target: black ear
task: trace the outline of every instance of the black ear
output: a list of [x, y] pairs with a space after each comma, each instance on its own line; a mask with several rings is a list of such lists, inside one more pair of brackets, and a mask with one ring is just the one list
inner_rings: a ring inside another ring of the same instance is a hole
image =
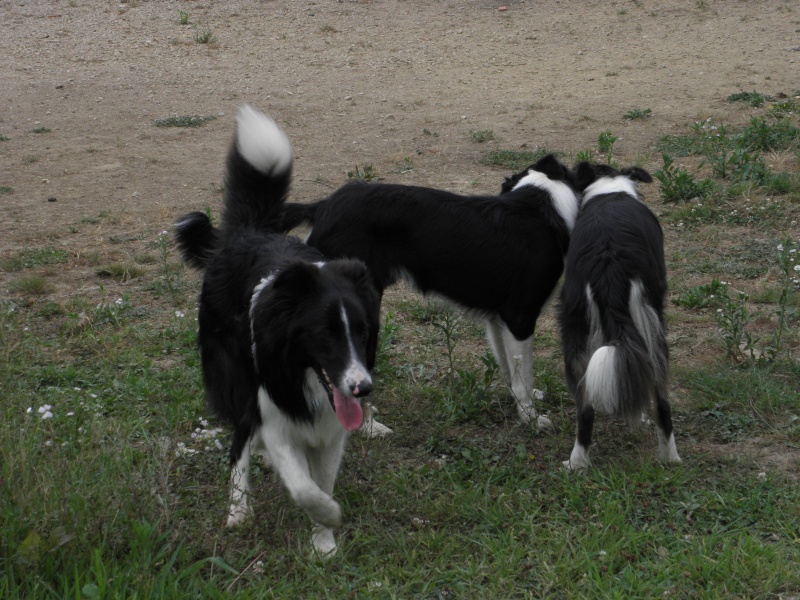
[[552, 154], [548, 154], [535, 163], [531, 168], [546, 175], [550, 180], [570, 180], [568, 169]]
[[588, 162], [584, 161], [577, 165], [576, 170], [576, 185], [579, 192], [582, 192], [598, 178], [594, 165]]
[[373, 369], [376, 359], [377, 347], [380, 324], [380, 310], [381, 296], [371, 274], [364, 263], [359, 260], [335, 260], [326, 267], [331, 268], [352, 281], [356, 293], [361, 302], [365, 312], [369, 331], [365, 353], [366, 365], [369, 370]]
[[652, 176], [645, 170], [641, 168], [637, 167], [629, 167], [621, 170], [620, 173], [630, 178], [631, 180], [646, 183], [651, 183], [653, 180]]
[[292, 418], [300, 420], [311, 420], [312, 416], [304, 395], [305, 371], [309, 365], [298, 334], [296, 314], [304, 299], [319, 293], [320, 280], [317, 266], [297, 261], [281, 270], [271, 284], [264, 289], [251, 307], [250, 315], [252, 335], [252, 349], [259, 385], [263, 386], [273, 401]]

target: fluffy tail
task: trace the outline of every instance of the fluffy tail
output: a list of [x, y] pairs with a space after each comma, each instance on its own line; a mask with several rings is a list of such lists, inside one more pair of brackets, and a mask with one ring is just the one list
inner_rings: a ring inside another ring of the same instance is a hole
[[647, 411], [657, 392], [665, 394], [667, 378], [668, 352], [659, 315], [643, 298], [641, 282], [632, 281], [628, 306], [618, 310], [608, 307], [602, 316], [591, 294], [591, 290], [587, 288], [590, 317], [590, 347], [595, 348], [587, 367], [583, 381], [585, 402], [602, 412], [623, 417], [631, 427], [640, 423], [643, 412]]
[[292, 150], [287, 136], [272, 119], [245, 104], [240, 110], [237, 120], [237, 132], [235, 142], [228, 155], [221, 229], [224, 235], [245, 227], [265, 231], [280, 231], [283, 206], [289, 190], [292, 165]]
[[282, 225], [282, 231], [287, 232], [303, 224], [313, 225], [316, 217], [317, 209], [325, 200], [307, 204], [295, 203], [289, 203], [285, 204], [284, 209]]
[[247, 105], [243, 105], [237, 118], [237, 131], [234, 144], [227, 157], [227, 169], [221, 228], [214, 227], [207, 215], [201, 212], [194, 212], [182, 217], [176, 225], [176, 243], [185, 261], [193, 267], [201, 269], [206, 267], [223, 237], [241, 228], [248, 227], [264, 231], [282, 231], [282, 209], [289, 190], [292, 164], [291, 146], [286, 135], [272, 119]]

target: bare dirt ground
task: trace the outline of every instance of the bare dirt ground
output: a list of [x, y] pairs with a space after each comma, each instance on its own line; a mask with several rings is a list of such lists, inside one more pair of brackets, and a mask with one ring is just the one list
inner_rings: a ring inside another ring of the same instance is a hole
[[[311, 201], [346, 181], [348, 171], [369, 164], [387, 181], [435, 186], [462, 192], [496, 192], [506, 172], [482, 164], [481, 158], [489, 149], [551, 149], [569, 156], [596, 145], [598, 133], [609, 128], [620, 138], [614, 149], [619, 163], [639, 161], [653, 170], [661, 164], [653, 146], [661, 135], [684, 132], [691, 122], [711, 115], [724, 121], [745, 119], [741, 109], [724, 101], [732, 92], [755, 90], [768, 94], [794, 93], [800, 86], [800, 4], [793, 0], [745, 0], [503, 1], [196, 1], [0, 0], [0, 187], [0, 258], [27, 248], [55, 245], [78, 259], [48, 273], [55, 301], [98, 294], [97, 264], [128, 260], [142, 253], [183, 212], [219, 206], [224, 156], [232, 134], [236, 110], [244, 101], [272, 115], [287, 130], [296, 154], [293, 199]], [[153, 122], [175, 115], [215, 116], [202, 128], [157, 128]], [[0, 271], [0, 300], [12, 298], [14, 274]], [[626, 121], [622, 115], [633, 108], [653, 110], [648, 120]], [[104, 281], [110, 297], [137, 282]], [[478, 144], [472, 132], [493, 131], [493, 140]], [[195, 41], [205, 31], [214, 35], [208, 44]], [[657, 201], [656, 186], [648, 186], [648, 201]], [[179, 11], [188, 13], [189, 24], [179, 24]]]

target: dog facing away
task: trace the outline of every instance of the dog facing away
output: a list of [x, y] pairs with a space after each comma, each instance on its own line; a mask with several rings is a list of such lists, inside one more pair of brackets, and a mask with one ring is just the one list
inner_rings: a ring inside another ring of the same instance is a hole
[[652, 182], [650, 174], [636, 167], [617, 170], [609, 166], [580, 163], [577, 168], [577, 185], [584, 195], [568, 251], [559, 315], [567, 383], [577, 407], [577, 437], [570, 457], [563, 465], [570, 470], [589, 467], [589, 448], [596, 411], [623, 417], [631, 427], [639, 424], [645, 411], [655, 408], [659, 460], [680, 463], [674, 439], [670, 405], [667, 399], [668, 371], [668, 349], [665, 337], [663, 311], [667, 286], [662, 230], [656, 218], [639, 198], [635, 182]]
[[365, 262], [381, 295], [385, 289], [402, 278], [423, 294], [440, 295], [458, 306], [487, 320], [487, 336], [504, 378], [511, 388], [520, 420], [544, 428], [552, 426], [547, 416], [538, 416], [533, 403], [538, 394], [534, 388], [532, 360], [534, 330], [539, 315], [562, 274], [565, 254], [578, 209], [578, 200], [572, 184], [573, 174], [551, 154], [506, 181], [499, 196], [466, 196], [424, 187], [390, 184], [348, 183], [325, 199], [310, 204], [286, 203], [283, 228], [287, 231], [304, 223], [313, 226], [306, 242], [327, 256], [357, 258]]
[[348, 432], [360, 427], [363, 417], [361, 399], [373, 389], [370, 371], [374, 364], [379, 323], [380, 298], [363, 263], [354, 259], [328, 261], [319, 251], [279, 232], [282, 208], [290, 185], [292, 159], [290, 143], [281, 129], [268, 117], [245, 105], [239, 113], [235, 141], [228, 155], [222, 225], [216, 229], [203, 212], [187, 214], [176, 225], [176, 240], [186, 262], [205, 271], [199, 302], [199, 343], [205, 388], [211, 408], [234, 427], [231, 449], [231, 501], [227, 525], [240, 524], [249, 514], [249, 464], [251, 451], [259, 452], [274, 467], [294, 500], [314, 521], [312, 544], [322, 554], [331, 554], [337, 549], [332, 529], [341, 523], [341, 508], [332, 495]]

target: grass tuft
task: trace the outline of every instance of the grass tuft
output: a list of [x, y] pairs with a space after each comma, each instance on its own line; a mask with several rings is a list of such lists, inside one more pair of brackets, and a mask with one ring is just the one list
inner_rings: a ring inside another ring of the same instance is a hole
[[168, 127], [189, 128], [194, 128], [201, 127], [210, 121], [214, 120], [215, 116], [185, 115], [181, 116], [175, 115], [163, 119], [159, 119], [154, 122], [155, 126], [164, 128]]

